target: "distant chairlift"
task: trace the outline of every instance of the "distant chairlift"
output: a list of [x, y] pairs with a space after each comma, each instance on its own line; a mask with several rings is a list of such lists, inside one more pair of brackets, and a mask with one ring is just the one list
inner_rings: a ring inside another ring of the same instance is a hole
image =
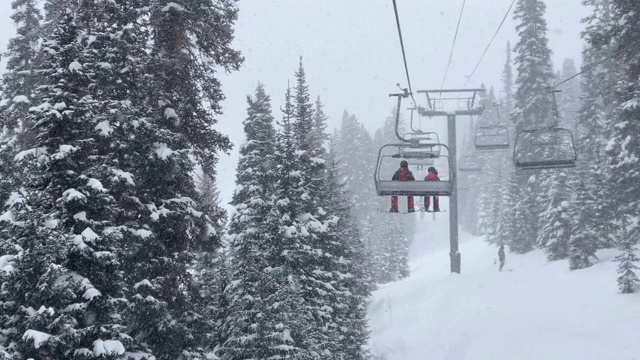
[[475, 146], [477, 150], [489, 150], [508, 149], [510, 146], [510, 139], [508, 129], [503, 126], [495, 125], [497, 126], [478, 127], [476, 131], [475, 140]]
[[498, 123], [495, 125], [480, 127], [476, 128], [475, 143], [476, 150], [489, 150], [508, 149], [510, 146], [510, 138], [508, 129], [505, 127], [500, 125], [500, 112], [497, 104], [496, 107], [498, 114]]
[[517, 170], [533, 170], [567, 168], [571, 168], [576, 166], [577, 155], [573, 135], [569, 130], [564, 128], [558, 127], [559, 119], [559, 115], [555, 98], [555, 91], [552, 91], [553, 95], [555, 115], [554, 124], [552, 127], [532, 130], [525, 130], [518, 133], [516, 137], [513, 156], [515, 166]]
[[[398, 144], [386, 144], [379, 150], [378, 159], [375, 170], [374, 178], [377, 194], [381, 196], [389, 196], [393, 195], [404, 196], [450, 196], [453, 190], [454, 178], [450, 156], [441, 154], [440, 149], [444, 148], [447, 154], [450, 152], [447, 146], [443, 144], [423, 144], [413, 145], [409, 143], [400, 143]], [[395, 181], [391, 180], [393, 173], [388, 173], [382, 174], [381, 169], [388, 169], [397, 168], [399, 162], [395, 161], [392, 165], [387, 163], [392, 160], [396, 159], [407, 160], [410, 166], [418, 161], [441, 159], [439, 160], [445, 160], [448, 165], [448, 174], [441, 172], [441, 181], [424, 181], [420, 179], [416, 179], [416, 181]], [[387, 154], [388, 149], [394, 148], [398, 151], [392, 154]]]
[[514, 162], [517, 170], [534, 170], [547, 169], [568, 168], [575, 167], [577, 158], [573, 136], [569, 130], [557, 127], [534, 130], [527, 130], [519, 132], [516, 137], [514, 149]]
[[460, 156], [458, 163], [458, 170], [462, 172], [479, 172], [483, 170], [484, 165], [482, 160], [476, 156]]

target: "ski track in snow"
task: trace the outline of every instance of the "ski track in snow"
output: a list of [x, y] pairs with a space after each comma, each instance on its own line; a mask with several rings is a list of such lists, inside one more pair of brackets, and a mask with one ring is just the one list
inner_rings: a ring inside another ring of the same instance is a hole
[[[418, 225], [416, 241], [412, 246], [412, 273], [410, 277], [398, 282], [380, 286], [370, 299], [368, 315], [371, 332], [370, 346], [375, 360], [451, 360], [548, 359], [577, 360], [603, 359], [622, 360], [640, 359], [640, 343], [638, 337], [640, 326], [640, 294], [620, 295], [616, 285], [615, 249], [598, 252], [600, 260], [589, 269], [570, 272], [567, 261], [547, 262], [544, 252], [537, 251], [524, 255], [507, 254], [506, 271], [499, 273], [494, 262], [497, 257], [497, 247], [487, 244], [484, 240], [461, 232], [462, 275], [449, 274], [448, 215], [434, 218], [429, 214], [416, 214], [411, 216], [422, 217]], [[448, 208], [447, 200], [442, 198], [444, 207]]]

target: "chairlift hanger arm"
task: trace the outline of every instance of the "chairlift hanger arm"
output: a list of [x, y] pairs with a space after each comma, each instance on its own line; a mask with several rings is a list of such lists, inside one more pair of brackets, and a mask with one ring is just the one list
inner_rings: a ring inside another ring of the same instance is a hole
[[406, 98], [410, 95], [407, 89], [404, 89], [404, 92], [402, 93], [389, 94], [390, 97], [394, 97], [393, 96], [397, 97], [396, 117], [395, 122], [395, 134], [398, 139], [403, 142], [407, 141], [400, 135], [399, 130], [399, 122], [400, 112], [401, 108], [402, 98]]

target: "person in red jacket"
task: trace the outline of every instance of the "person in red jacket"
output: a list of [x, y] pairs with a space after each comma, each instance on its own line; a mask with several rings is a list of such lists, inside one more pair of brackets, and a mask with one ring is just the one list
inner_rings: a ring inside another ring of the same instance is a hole
[[[395, 173], [392, 178], [393, 181], [416, 181], [412, 173], [408, 168], [408, 163], [406, 160], [402, 160], [400, 166], [400, 167]], [[398, 196], [392, 196], [391, 203], [391, 208], [390, 212], [398, 212]], [[408, 212], [412, 213], [415, 211], [414, 206], [414, 196], [408, 196]]]
[[[437, 170], [433, 167], [429, 167], [427, 176], [425, 177], [425, 181], [440, 181]], [[434, 212], [438, 212], [440, 211], [439, 204], [439, 197], [437, 196], [433, 196]], [[430, 197], [425, 195], [424, 200], [424, 210], [428, 212], [430, 205]]]

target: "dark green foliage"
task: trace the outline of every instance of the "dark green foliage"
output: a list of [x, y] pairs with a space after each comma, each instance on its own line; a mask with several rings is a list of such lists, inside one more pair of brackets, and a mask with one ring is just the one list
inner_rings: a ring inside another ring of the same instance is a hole
[[623, 253], [619, 259], [619, 285], [622, 292], [631, 292], [637, 281], [634, 271], [638, 261], [634, 253], [634, 248], [638, 241], [638, 225], [633, 223], [640, 212], [640, 197], [637, 191], [637, 185], [640, 178], [640, 169], [638, 165], [640, 157], [640, 124], [637, 120], [640, 116], [640, 59], [636, 56], [640, 50], [640, 4], [634, 1], [624, 0], [611, 0], [611, 21], [605, 24], [603, 36], [599, 39], [609, 39], [609, 45], [614, 44], [618, 49], [625, 48], [618, 53], [617, 59], [623, 64], [617, 73], [619, 78], [614, 88], [616, 98], [615, 107], [611, 115], [612, 124], [606, 149], [610, 166], [608, 178], [615, 190], [611, 192], [612, 207], [615, 203], [618, 216], [620, 223], [619, 246]]
[[[10, 260], [13, 271], [4, 275], [0, 303], [12, 309], [1, 314], [0, 329], [7, 335], [0, 343], [16, 359], [113, 359], [123, 356], [153, 356], [158, 359], [197, 358], [211, 355], [219, 330], [214, 318], [219, 318], [221, 299], [209, 298], [224, 285], [223, 268], [218, 252], [224, 215], [198, 192], [192, 175], [198, 164], [211, 177], [218, 151], [229, 149], [229, 140], [212, 129], [222, 96], [211, 65], [218, 64], [232, 70], [239, 65], [240, 56], [228, 47], [237, 10], [230, 4], [194, 0], [181, 2], [186, 12], [152, 0], [124, 1], [47, 1], [46, 36], [33, 71], [44, 78], [31, 97], [32, 110], [22, 122], [34, 124], [32, 131], [19, 135], [26, 147], [17, 157], [23, 181], [22, 190], [15, 187], [0, 223], [2, 257]], [[211, 107], [202, 107], [204, 97]], [[175, 40], [196, 39], [186, 43]]]
[[[284, 251], [291, 250], [279, 239], [282, 235], [282, 208], [274, 202], [278, 187], [276, 181], [287, 181], [287, 174], [279, 172], [279, 159], [286, 147], [281, 148], [277, 146], [269, 96], [265, 92], [262, 85], [258, 85], [254, 97], [248, 97], [247, 117], [244, 124], [247, 141], [241, 148], [236, 181], [238, 188], [234, 194], [232, 203], [236, 209], [230, 223], [230, 235], [232, 254], [231, 273], [231, 286], [226, 290], [229, 301], [228, 315], [225, 324], [225, 342], [220, 352], [223, 359], [265, 358], [282, 359], [289, 358], [301, 359], [309, 356], [300, 341], [305, 325], [299, 311], [301, 299], [298, 285], [283, 255]], [[293, 145], [288, 150], [293, 151]]]
[[21, 178], [19, 171], [14, 165], [14, 158], [15, 154], [33, 144], [33, 135], [29, 131], [33, 124], [27, 122], [28, 109], [32, 106], [32, 91], [38, 86], [39, 77], [35, 75], [34, 68], [38, 60], [39, 46], [41, 39], [40, 25], [42, 18], [35, 0], [14, 0], [11, 4], [13, 11], [11, 18], [17, 26], [17, 35], [8, 42], [7, 51], [4, 55], [8, 57], [6, 71], [3, 75], [0, 87], [2, 94], [0, 98], [0, 170], [0, 204], [4, 204], [8, 198], [13, 188], [19, 186]]

